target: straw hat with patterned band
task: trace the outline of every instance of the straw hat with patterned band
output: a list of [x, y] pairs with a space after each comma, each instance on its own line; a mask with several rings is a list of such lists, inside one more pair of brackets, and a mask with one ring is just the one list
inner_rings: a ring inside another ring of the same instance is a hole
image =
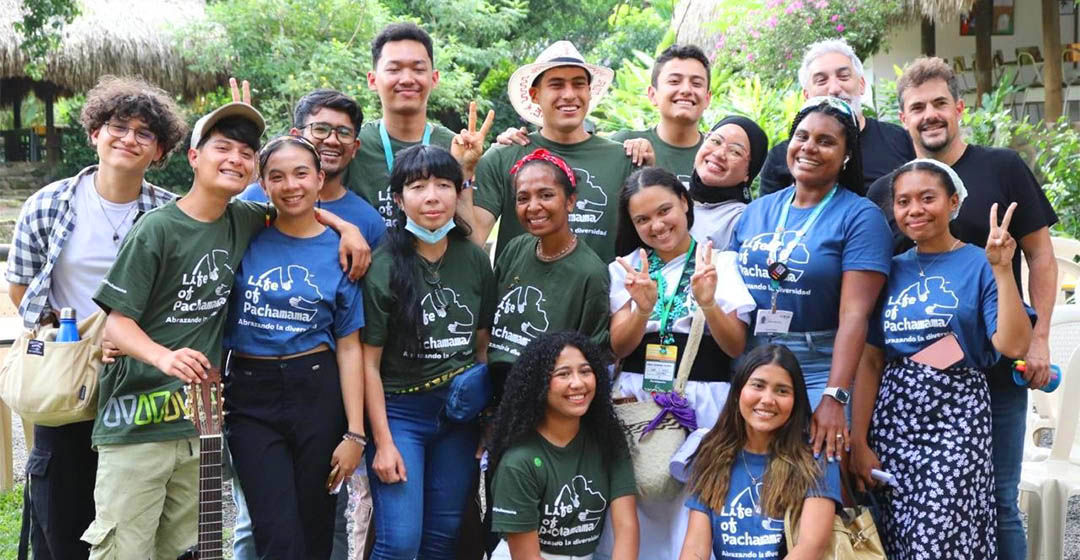
[[591, 75], [590, 87], [591, 99], [586, 114], [591, 113], [607, 92], [614, 78], [614, 71], [610, 68], [586, 63], [576, 47], [568, 41], [563, 40], [552, 44], [539, 55], [534, 63], [522, 66], [513, 73], [508, 84], [508, 93], [512, 105], [519, 115], [527, 121], [538, 126], [543, 126], [542, 108], [533, 102], [529, 90], [538, 76], [549, 69], [564, 66], [576, 66], [582, 68]]

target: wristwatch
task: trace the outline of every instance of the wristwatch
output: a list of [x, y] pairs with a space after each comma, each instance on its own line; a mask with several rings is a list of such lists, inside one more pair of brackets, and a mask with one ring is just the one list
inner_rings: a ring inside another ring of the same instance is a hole
[[827, 387], [824, 391], [823, 395], [831, 397], [843, 405], [847, 405], [850, 399], [850, 393], [845, 389], [838, 387]]

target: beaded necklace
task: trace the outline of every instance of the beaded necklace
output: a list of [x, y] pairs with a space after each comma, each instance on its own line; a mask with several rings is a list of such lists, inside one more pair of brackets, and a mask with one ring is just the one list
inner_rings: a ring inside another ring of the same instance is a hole
[[648, 259], [651, 279], [657, 283], [658, 295], [658, 300], [654, 306], [651, 318], [660, 321], [659, 335], [661, 344], [669, 345], [674, 343], [674, 337], [672, 333], [674, 319], [688, 315], [687, 294], [691, 276], [693, 275], [695, 263], [693, 258], [696, 245], [696, 241], [691, 238], [691, 243], [686, 255], [683, 269], [675, 288], [668, 293], [668, 284], [662, 273], [664, 264], [655, 250], [648, 251]]

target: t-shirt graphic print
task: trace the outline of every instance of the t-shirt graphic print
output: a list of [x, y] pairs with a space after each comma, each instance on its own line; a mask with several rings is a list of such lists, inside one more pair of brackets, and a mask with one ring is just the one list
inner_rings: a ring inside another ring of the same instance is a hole
[[463, 304], [456, 291], [447, 287], [435, 287], [421, 299], [423, 325], [430, 330], [428, 338], [423, 341], [424, 351], [431, 351], [431, 355], [420, 356], [425, 358], [442, 359], [449, 357], [449, 353], [441, 350], [459, 350], [470, 345], [475, 331], [475, 315], [466, 304]]

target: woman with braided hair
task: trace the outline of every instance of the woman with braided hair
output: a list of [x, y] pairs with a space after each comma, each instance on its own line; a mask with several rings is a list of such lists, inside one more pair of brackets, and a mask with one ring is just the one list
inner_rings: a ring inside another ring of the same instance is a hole
[[865, 190], [857, 117], [848, 104], [835, 97], [810, 98], [793, 120], [786, 159], [795, 184], [748, 204], [732, 237], [730, 249], [738, 252], [739, 270], [758, 307], [751, 325], [750, 348], [766, 344], [784, 344], [794, 352], [802, 366], [813, 413], [811, 436], [815, 455], [824, 451], [830, 461], [838, 459], [842, 449], [850, 445], [845, 409], [854, 375], [866, 340], [867, 322], [890, 269], [891, 233], [880, 209], [863, 197]]

